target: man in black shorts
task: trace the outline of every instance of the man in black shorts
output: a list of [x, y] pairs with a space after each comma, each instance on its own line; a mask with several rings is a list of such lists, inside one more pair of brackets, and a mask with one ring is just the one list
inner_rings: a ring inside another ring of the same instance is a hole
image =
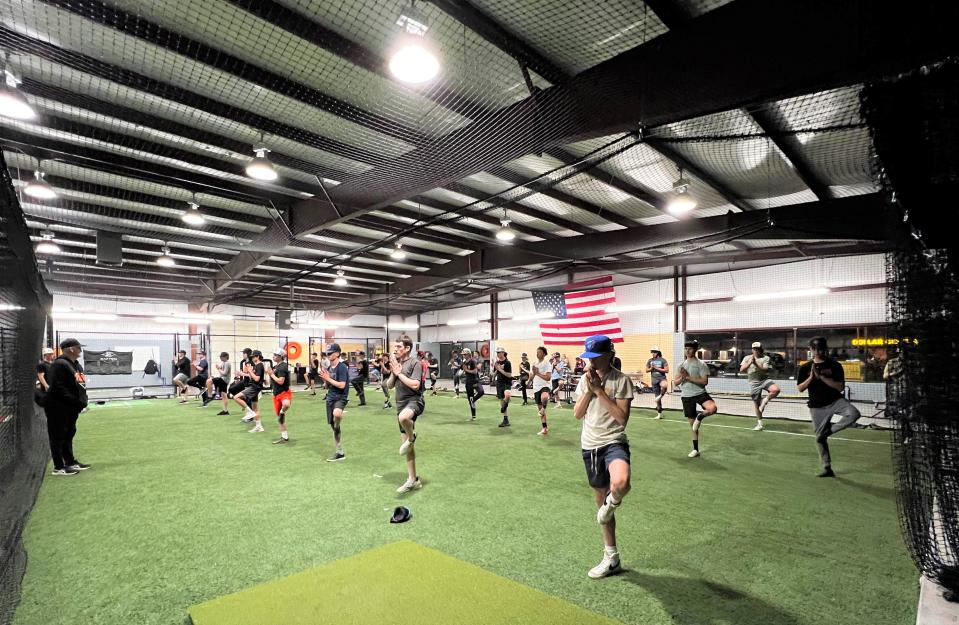
[[173, 381], [177, 389], [176, 395], [180, 398], [180, 403], [185, 403], [188, 401], [185, 396], [188, 391], [187, 381], [190, 379], [192, 371], [191, 368], [191, 360], [187, 358], [185, 350], [179, 350], [176, 357], [173, 361], [174, 368], [177, 373], [174, 377]]
[[399, 451], [400, 456], [405, 454], [408, 474], [407, 480], [395, 492], [403, 493], [422, 488], [422, 483], [416, 472], [415, 453], [414, 445], [416, 440], [415, 422], [425, 409], [424, 392], [424, 373], [421, 360], [412, 354], [413, 340], [405, 334], [398, 337], [394, 343], [390, 361], [391, 375], [388, 382], [389, 387], [395, 388], [397, 415], [402, 441]]
[[357, 365], [357, 374], [350, 383], [356, 391], [359, 402], [358, 406], [365, 406], [365, 386], [369, 377], [369, 363], [364, 352], [360, 351], [358, 356]]
[[532, 386], [534, 398], [541, 421], [541, 429], [537, 435], [546, 437], [549, 433], [547, 418], [547, 410], [552, 392], [550, 379], [553, 371], [553, 366], [547, 358], [547, 349], [541, 345], [536, 351], [537, 360], [532, 367], [532, 373], [533, 379]]
[[531, 365], [527, 353], [522, 353], [519, 368], [519, 384], [523, 399], [522, 405], [524, 406], [528, 405], [528, 401], [527, 388], [529, 384], [531, 372]]
[[471, 350], [467, 349], [463, 349], [461, 362], [462, 374], [464, 379], [467, 398], [471, 413], [471, 420], [475, 421], [476, 417], [476, 402], [483, 396], [485, 392], [479, 381], [479, 375], [477, 362], [473, 357]]
[[511, 363], [507, 358], [508, 354], [504, 348], [498, 347], [496, 350], [496, 360], [493, 365], [497, 397], [500, 401], [500, 410], [503, 417], [499, 427], [510, 427], [508, 412], [508, 408], [513, 380]]
[[451, 354], [451, 358], [448, 364], [451, 370], [455, 395], [458, 398], [460, 394], [460, 378], [463, 377], [463, 366], [466, 360], [467, 354], [471, 355], [471, 351], [467, 349], [462, 350], [462, 356], [460, 351], [454, 349]]
[[[688, 454], [689, 458], [700, 457], [699, 443], [701, 426], [703, 419], [716, 413], [718, 407], [706, 390], [709, 374], [708, 366], [698, 358], [699, 343], [695, 339], [684, 342], [684, 348], [686, 360], [679, 366], [678, 374], [673, 383], [681, 387], [681, 397], [684, 413], [690, 426], [692, 435], [692, 451]], [[697, 412], [697, 406], [701, 406], [702, 410]]]
[[384, 353], [380, 357], [381, 385], [381, 389], [384, 394], [385, 400], [383, 405], [383, 409], [391, 408], [392, 406], [390, 399], [390, 388], [388, 384], [391, 373], [390, 356]]
[[308, 378], [308, 385], [306, 390], [310, 390], [312, 395], [316, 396], [316, 383], [319, 377], [320, 361], [317, 353], [312, 353], [309, 363]]
[[199, 360], [194, 366], [196, 374], [187, 381], [187, 385], [196, 388], [201, 391], [200, 397], [203, 401], [204, 407], [208, 402], [208, 396], [206, 393], [206, 386], [209, 373], [209, 363], [206, 356], [206, 352], [202, 350], [198, 352]]
[[226, 352], [221, 352], [219, 356], [219, 362], [214, 365], [216, 375], [210, 378], [207, 383], [206, 394], [204, 401], [204, 407], [211, 402], [214, 395], [218, 396], [223, 401], [223, 410], [217, 414], [228, 415], [228, 388], [232, 375], [232, 365], [229, 360], [229, 354]]
[[341, 348], [336, 342], [327, 347], [325, 354], [329, 359], [330, 365], [328, 369], [321, 367], [319, 371], [319, 377], [327, 385], [326, 406], [328, 423], [334, 433], [335, 449], [334, 454], [328, 459], [329, 463], [345, 459], [345, 453], [342, 445], [341, 422], [344, 410], [348, 402], [349, 386], [349, 373], [347, 365], [340, 360]]
[[604, 553], [602, 561], [588, 572], [588, 576], [596, 579], [620, 572], [620, 557], [616, 543], [616, 523], [614, 515], [630, 488], [630, 449], [625, 430], [628, 422], [634, 387], [629, 377], [610, 365], [615, 353], [612, 342], [606, 335], [595, 335], [585, 341], [585, 351], [580, 357], [588, 360], [575, 392], [574, 417], [583, 421], [581, 437], [582, 455], [589, 483], [593, 490], [598, 509], [596, 519], [601, 526], [604, 540]]
[[[244, 391], [247, 386], [249, 381], [249, 375], [246, 373], [248, 364], [252, 367], [252, 348], [244, 348], [242, 357], [237, 365], [238, 369], [234, 381], [228, 388], [228, 398], [236, 401], [236, 397]], [[217, 415], [225, 415], [229, 414], [226, 408]], [[253, 419], [247, 419], [244, 417], [243, 421], [248, 422]]]
[[435, 388], [439, 372], [439, 361], [431, 352], [427, 352], [426, 357], [428, 365], [430, 385], [430, 390], [432, 395], [437, 395], [436, 388]]
[[258, 409], [258, 399], [263, 387], [263, 382], [265, 371], [262, 352], [254, 349], [251, 354], [251, 361], [245, 364], [245, 370], [247, 384], [243, 391], [235, 397], [235, 401], [246, 411], [242, 421], [248, 422], [255, 421], [254, 427], [248, 433], [259, 433], [265, 431], [261, 423], [261, 419]]

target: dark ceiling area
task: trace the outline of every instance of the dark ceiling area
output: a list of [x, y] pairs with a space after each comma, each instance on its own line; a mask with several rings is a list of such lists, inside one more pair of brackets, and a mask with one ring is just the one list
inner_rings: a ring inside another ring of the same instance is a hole
[[[878, 180], [872, 130], [861, 112], [861, 95], [871, 86], [955, 55], [955, 3], [919, 3], [884, 13], [873, 2], [726, 0], [477, 0], [387, 1], [373, 0], [0, 0], [0, 45], [6, 89], [22, 94], [35, 114], [30, 120], [0, 116], [2, 157], [34, 243], [53, 242], [60, 252], [40, 255], [44, 279], [52, 292], [281, 308], [417, 312], [482, 300], [494, 291], [559, 285], [570, 272], [607, 271], [622, 281], [646, 280], [799, 259], [885, 251], [891, 240], [881, 216], [887, 201]], [[415, 84], [398, 80], [392, 65], [412, 15], [440, 66], [435, 77]], [[122, 264], [98, 262], [98, 238], [122, 241]], [[250, 170], [265, 162], [273, 181], [253, 177]], [[49, 194], [37, 197], [37, 171]]]

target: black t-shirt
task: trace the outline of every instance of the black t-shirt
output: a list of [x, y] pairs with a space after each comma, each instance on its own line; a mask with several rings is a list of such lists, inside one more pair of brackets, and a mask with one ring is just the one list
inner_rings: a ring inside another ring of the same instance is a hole
[[531, 365], [529, 361], [521, 361], [520, 366], [520, 378], [528, 378], [531, 373]]
[[255, 381], [252, 376], [248, 378], [247, 388], [262, 389], [264, 382], [263, 376], [265, 370], [263, 362], [253, 364], [253, 371], [256, 376], [260, 378], [259, 381]]
[[438, 373], [439, 369], [439, 362], [437, 358], [432, 358], [428, 360], [429, 375], [434, 375]]
[[312, 374], [318, 374], [319, 369], [320, 365], [320, 361], [316, 359], [315, 359], [311, 361], [310, 372]]
[[177, 360], [176, 364], [176, 368], [179, 373], [189, 376], [191, 375], [191, 363], [190, 359], [184, 357]]
[[474, 383], [478, 381], [478, 370], [473, 372], [467, 372], [466, 369], [476, 369], [477, 365], [476, 359], [472, 359], [465, 360], [462, 364], [464, 371], [465, 381]]
[[280, 378], [284, 378], [284, 382], [280, 383], [272, 380], [273, 395], [278, 395], [289, 390], [290, 388], [290, 382], [289, 367], [287, 362], [281, 362], [273, 367], [273, 376]]
[[358, 362], [358, 371], [357, 376], [363, 378], [368, 378], [369, 374], [369, 363], [367, 359], [363, 359]]
[[512, 382], [512, 368], [511, 363], [507, 358], [502, 361], [494, 361], [494, 366], [498, 365], [502, 367], [507, 374], [500, 373], [498, 369], [494, 369], [496, 377], [496, 386], [509, 386]]
[[48, 385], [50, 384], [50, 371], [52, 364], [45, 361], [42, 361], [37, 364], [36, 370], [38, 375], [42, 373]]
[[454, 373], [459, 370], [464, 366], [464, 359], [458, 356], [453, 358], [451, 368]]
[[[819, 378], [815, 378], [806, 390], [809, 392], [807, 406], [814, 408], [826, 407], [842, 397], [842, 392], [831, 387]], [[814, 363], [810, 361], [800, 367], [797, 377], [797, 382], [802, 382], [809, 378], [812, 366], [816, 367], [820, 377], [843, 383], [845, 382], [843, 369], [840, 363], [830, 358], [821, 363]]]

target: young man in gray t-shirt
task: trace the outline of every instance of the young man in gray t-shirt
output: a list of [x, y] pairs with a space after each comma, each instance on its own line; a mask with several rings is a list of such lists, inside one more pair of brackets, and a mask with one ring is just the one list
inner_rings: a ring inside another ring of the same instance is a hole
[[412, 338], [405, 334], [398, 337], [393, 344], [393, 349], [389, 359], [391, 375], [387, 382], [388, 388], [395, 388], [395, 398], [402, 443], [398, 454], [406, 456], [408, 479], [396, 490], [399, 494], [422, 488], [422, 483], [416, 472], [415, 451], [414, 444], [416, 439], [415, 422], [425, 409], [424, 392], [424, 374], [422, 361], [412, 353], [413, 343]]
[[[684, 342], [685, 359], [678, 369], [678, 374], [673, 383], [681, 388], [681, 397], [684, 413], [690, 426], [692, 435], [692, 451], [688, 454], [689, 458], [700, 457], [699, 443], [701, 422], [704, 418], [713, 414], [717, 411], [717, 406], [706, 390], [709, 374], [708, 366], [698, 358], [699, 343], [695, 339]], [[702, 411], [697, 411], [697, 405], [702, 407]]]
[[614, 514], [630, 489], [630, 451], [625, 429], [628, 422], [633, 394], [633, 386], [630, 378], [610, 365], [615, 354], [612, 341], [606, 335], [595, 335], [585, 341], [585, 351], [580, 358], [589, 359], [575, 392], [574, 416], [583, 422], [581, 438], [582, 454], [589, 484], [593, 488], [598, 509], [597, 520], [602, 527], [604, 542], [604, 555], [602, 561], [588, 572], [590, 578], [600, 578], [620, 572], [620, 557], [616, 543]]
[[[771, 369], [771, 358], [765, 354], [761, 342], [752, 342], [752, 353], [744, 358], [741, 363], [740, 373], [746, 373], [750, 386], [750, 390], [757, 418], [757, 424], [752, 430], [761, 432], [764, 428], [763, 417], [764, 411], [770, 401], [780, 394], [780, 389], [769, 377]], [[764, 399], [762, 395], [763, 389], [768, 392]]]

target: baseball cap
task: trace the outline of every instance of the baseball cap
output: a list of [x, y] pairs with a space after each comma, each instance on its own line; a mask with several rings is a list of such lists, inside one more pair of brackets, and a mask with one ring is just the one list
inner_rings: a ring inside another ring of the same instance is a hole
[[407, 522], [411, 517], [411, 512], [408, 508], [401, 506], [395, 508], [392, 515], [389, 522], [395, 524]]
[[751, 346], [753, 348], [762, 348], [762, 343], [757, 341], [755, 342], [753, 342]]
[[287, 354], [286, 350], [280, 347], [278, 347], [278, 348], [274, 350], [273, 355], [280, 356], [286, 356]]
[[465, 348], [460, 352], [463, 354], [472, 354], [472, 352], [470, 349], [466, 348]]
[[62, 349], [73, 347], [85, 347], [75, 338], [67, 338], [60, 342], [59, 347]]
[[653, 353], [653, 352], [658, 353], [662, 353], [659, 347], [658, 346], [654, 346], [650, 348], [650, 352]]
[[528, 356], [529, 355], [525, 352], [524, 351], [521, 355], [522, 358], [527, 358]]
[[252, 354], [252, 349], [248, 347], [246, 348], [244, 348], [242, 353], [247, 354]]
[[54, 354], [56, 352], [51, 348], [43, 348], [42, 353], [42, 355]]
[[502, 347], [497, 347], [496, 352], [497, 353], [506, 353], [506, 349]]
[[553, 358], [560, 358], [561, 356], [560, 352], [554, 352], [552, 355]]
[[206, 355], [206, 352], [202, 350], [201, 349], [198, 353], [198, 355]]
[[584, 346], [586, 351], [579, 356], [582, 358], [596, 358], [609, 353], [613, 352], [613, 344], [611, 339], [605, 335], [594, 335], [586, 339]]
[[327, 347], [325, 351], [325, 355], [330, 355], [334, 353], [339, 353], [342, 351], [338, 343], [332, 343]]
[[252, 357], [258, 357], [262, 359], [263, 355], [261, 351], [259, 350], [254, 350], [250, 353]]

